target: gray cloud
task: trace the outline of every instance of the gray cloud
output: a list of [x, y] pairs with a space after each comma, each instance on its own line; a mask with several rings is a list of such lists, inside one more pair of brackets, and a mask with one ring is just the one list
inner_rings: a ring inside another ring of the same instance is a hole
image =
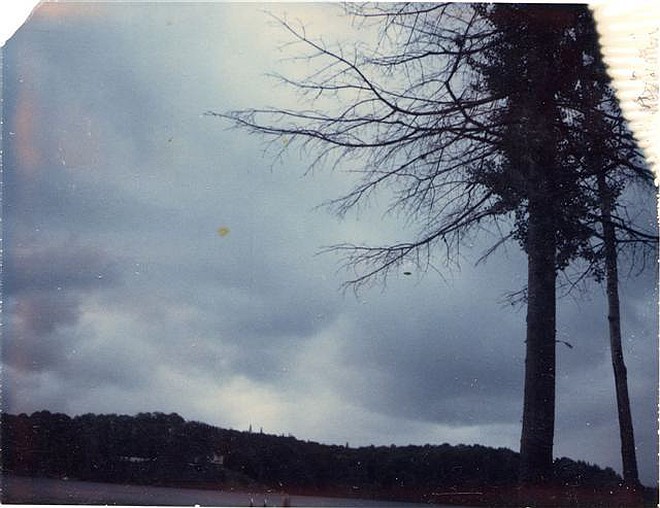
[[77, 290], [103, 287], [114, 282], [118, 276], [117, 262], [107, 254], [93, 247], [77, 245], [75, 241], [60, 239], [42, 241], [38, 243], [24, 243], [18, 238], [9, 237], [16, 240], [16, 245], [10, 245], [5, 261], [7, 271], [3, 281], [5, 294], [11, 296], [35, 292], [57, 292], [58, 296]]
[[32, 370], [39, 371], [50, 368], [59, 363], [64, 346], [55, 333], [57, 329], [75, 324], [77, 317], [77, 307], [79, 302], [72, 298], [65, 298], [54, 299], [49, 296], [37, 295], [33, 295], [10, 302], [8, 312], [10, 317], [7, 329], [7, 333], [11, 334], [12, 340], [6, 343], [3, 349], [3, 359], [6, 363], [22, 370]]
[[47, 233], [43, 235], [35, 234], [28, 236], [12, 231], [4, 237], [8, 244], [5, 259], [5, 274], [3, 280], [3, 291], [6, 298], [7, 319], [5, 331], [11, 338], [3, 346], [3, 362], [19, 370], [40, 372], [46, 370], [58, 369], [64, 362], [67, 352], [75, 347], [75, 342], [71, 334], [79, 321], [82, 303], [87, 295], [118, 283], [117, 261], [98, 249], [55, 237]]
[[[467, 422], [493, 423], [517, 420], [520, 408], [524, 314], [513, 312], [498, 303], [507, 291], [515, 290], [507, 276], [512, 269], [506, 267], [507, 259], [495, 259], [483, 267], [474, 267], [467, 262], [460, 272], [448, 272], [446, 281], [431, 272], [420, 284], [403, 276], [389, 284], [385, 294], [365, 296], [366, 303], [351, 314], [354, 324], [343, 355], [346, 362], [357, 371], [365, 371], [363, 390], [346, 387], [347, 397], [359, 397], [360, 403], [387, 414], [401, 416], [413, 414], [425, 420], [457, 425]], [[370, 385], [370, 379], [378, 379], [378, 384]]]

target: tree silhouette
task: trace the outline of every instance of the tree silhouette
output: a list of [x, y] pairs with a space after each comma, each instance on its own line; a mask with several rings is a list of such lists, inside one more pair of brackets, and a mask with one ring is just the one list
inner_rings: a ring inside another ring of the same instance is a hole
[[[583, 63], [580, 69], [581, 75], [570, 102], [574, 126], [567, 139], [569, 153], [582, 162], [583, 185], [588, 186], [597, 204], [593, 212], [591, 248], [582, 253], [589, 263], [582, 276], [589, 274], [605, 282], [611, 355], [615, 381], [624, 481], [631, 487], [639, 487], [633, 427], [627, 383], [627, 373], [623, 356], [618, 280], [619, 253], [627, 254], [631, 267], [640, 270], [645, 267], [649, 258], [657, 254], [658, 237], [655, 231], [644, 230], [628, 213], [626, 194], [639, 196], [639, 192], [648, 193], [653, 189], [653, 177], [622, 115], [601, 57], [596, 28], [591, 16], [582, 16], [575, 34], [583, 51]], [[637, 192], [631, 192], [630, 187], [636, 188]]]
[[[8, 476], [13, 474], [129, 484], [245, 489], [252, 492], [270, 489], [323, 493], [345, 496], [423, 502], [448, 500], [444, 494], [460, 491], [483, 492], [482, 504], [509, 506], [515, 499], [519, 454], [507, 449], [495, 449], [477, 445], [371, 446], [356, 448], [303, 441], [294, 438], [229, 430], [184, 420], [175, 414], [143, 413], [135, 416], [88, 414], [71, 418], [65, 415], [41, 411], [28, 416], [3, 413], [0, 417], [3, 439], [2, 472]], [[621, 479], [613, 470], [563, 458], [554, 463], [557, 477], [571, 487], [583, 487], [588, 497], [600, 488], [604, 499], [611, 498]], [[52, 487], [41, 490], [36, 482], [34, 490], [35, 501], [51, 500]], [[227, 458], [222, 464], [208, 462], [204, 457], [220, 453]], [[2, 489], [2, 502], [11, 502], [13, 494], [26, 495]], [[152, 433], [149, 449], [143, 446], [144, 431]]]
[[581, 19], [591, 16], [585, 5], [413, 4], [349, 5], [349, 12], [381, 27], [379, 43], [373, 48], [338, 46], [332, 47], [283, 22], [294, 39], [308, 49], [310, 59], [318, 70], [305, 79], [280, 78], [310, 99], [310, 106], [296, 109], [268, 108], [209, 114], [227, 119], [250, 132], [272, 136], [281, 151], [296, 146], [316, 154], [311, 166], [349, 167], [362, 178], [351, 191], [328, 204], [340, 216], [365, 203], [373, 192], [390, 193], [389, 211], [403, 214], [418, 230], [407, 240], [382, 246], [340, 244], [329, 250], [342, 253], [353, 274], [345, 284], [354, 288], [385, 279], [407, 259], [424, 269], [432, 265], [438, 250], [450, 261], [467, 234], [488, 223], [502, 235], [490, 252], [509, 239], [517, 241], [528, 257], [526, 353], [520, 468], [520, 482], [534, 484], [552, 480], [555, 401], [556, 294], [557, 274], [577, 258], [593, 258], [594, 219], [601, 204], [596, 188], [585, 184], [584, 160], [567, 154], [575, 123], [566, 113], [568, 104], [579, 108], [574, 92], [583, 72], [583, 50], [576, 34]]

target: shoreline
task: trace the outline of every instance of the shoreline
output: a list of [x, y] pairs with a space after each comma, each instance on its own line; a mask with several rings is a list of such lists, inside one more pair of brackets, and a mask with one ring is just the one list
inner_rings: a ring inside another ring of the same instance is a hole
[[633, 507], [657, 506], [659, 489], [644, 487], [640, 490], [587, 487], [551, 486], [540, 488], [498, 487], [429, 492], [413, 491], [361, 491], [343, 488], [298, 488], [291, 486], [285, 489], [270, 488], [264, 485], [244, 486], [231, 486], [219, 484], [187, 482], [169, 482], [158, 484], [116, 483], [30, 476], [2, 473], [2, 502], [12, 504], [113, 504], [167, 506], [390, 506], [407, 506], [412, 507], [427, 504], [438, 506], [468, 507], [489, 506], [516, 507], [530, 505], [541, 507], [606, 507], [610, 506]]

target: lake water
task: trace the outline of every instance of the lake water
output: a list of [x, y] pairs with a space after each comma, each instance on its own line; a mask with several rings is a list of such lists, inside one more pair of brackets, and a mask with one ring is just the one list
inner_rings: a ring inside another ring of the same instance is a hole
[[[271, 494], [230, 491], [220, 491], [109, 484], [100, 483], [21, 477], [5, 475], [2, 480], [2, 503], [21, 504], [60, 504], [93, 505], [154, 506], [250, 506], [251, 501], [256, 508], [264, 505], [264, 499], [269, 507], [283, 505], [284, 500], [280, 494]], [[352, 499], [330, 498], [289, 495], [290, 506], [297, 507], [305, 506], [314, 507], [350, 507], [419, 508], [421, 504]], [[437, 508], [442, 508], [442, 505], [433, 505]], [[446, 508], [458, 508], [454, 506]]]

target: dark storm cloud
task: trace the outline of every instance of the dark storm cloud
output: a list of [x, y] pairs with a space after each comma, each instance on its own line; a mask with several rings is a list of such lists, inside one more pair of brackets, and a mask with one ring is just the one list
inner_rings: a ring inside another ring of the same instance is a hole
[[95, 292], [101, 291], [118, 283], [117, 262], [107, 254], [95, 248], [78, 244], [74, 241], [49, 237], [47, 241], [37, 235], [39, 242], [33, 237], [22, 242], [20, 235], [10, 235], [5, 257], [5, 274], [3, 282], [3, 290], [6, 297], [8, 316], [5, 332], [12, 338], [3, 345], [3, 362], [21, 371], [51, 371], [61, 369], [66, 363], [67, 354], [76, 348], [75, 328], [79, 320], [83, 301]]
[[499, 423], [515, 420], [518, 416], [522, 368], [521, 353], [522, 333], [520, 316], [496, 303], [507, 288], [506, 281], [496, 281], [490, 272], [466, 266], [460, 276], [473, 277], [476, 288], [467, 285], [459, 278], [446, 282], [433, 273], [429, 273], [423, 283], [416, 285], [412, 282], [398, 281], [388, 286], [388, 294], [368, 300], [363, 313], [354, 315], [355, 325], [343, 358], [354, 368], [365, 371], [364, 386], [356, 388], [346, 387], [346, 397], [357, 397], [360, 403], [386, 414], [400, 416], [413, 414], [426, 421], [453, 425]]
[[[198, 314], [194, 321], [188, 324], [191, 328], [180, 333], [194, 336], [202, 336], [222, 344], [232, 357], [231, 371], [264, 381], [280, 372], [301, 345], [324, 329], [340, 312], [341, 299], [336, 290], [337, 280], [323, 284], [320, 274], [325, 263], [303, 262], [290, 263], [291, 254], [275, 248], [263, 248], [252, 253], [244, 249], [244, 242], [229, 238], [220, 238], [212, 231], [205, 234], [210, 238], [208, 249], [211, 253], [221, 245], [221, 257], [208, 261], [205, 257], [189, 258], [186, 264], [166, 264], [150, 267], [151, 285], [159, 282], [160, 294], [194, 308]], [[138, 305], [144, 313], [144, 319], [167, 320], [167, 316], [154, 317], [152, 312], [159, 312], [150, 306]], [[302, 269], [308, 275], [301, 279], [299, 273]], [[280, 232], [287, 227], [280, 223]], [[149, 300], [154, 297], [143, 295]], [[238, 232], [229, 234], [238, 236]]]
[[3, 361], [21, 370], [41, 371], [51, 369], [59, 364], [65, 346], [56, 336], [56, 331], [61, 328], [74, 325], [77, 321], [79, 300], [74, 297], [63, 297], [55, 298], [50, 295], [43, 295], [31, 294], [9, 300], [8, 313], [10, 317], [7, 323], [6, 333], [10, 334], [12, 340], [4, 342], [3, 351]]
[[[78, 244], [74, 241], [62, 239], [46, 240], [39, 244], [33, 236], [32, 241], [23, 242], [21, 238], [15, 238], [16, 242], [8, 247], [5, 259], [6, 272], [3, 281], [3, 290], [8, 297], [19, 296], [29, 293], [40, 293], [41, 298], [47, 295], [53, 298], [60, 298], [72, 291], [98, 288], [115, 283], [118, 276], [117, 260], [97, 248]], [[46, 232], [43, 236], [49, 236]]]
[[[34, 174], [9, 174], [6, 179], [6, 188], [7, 196], [5, 206], [6, 214], [9, 219], [7, 235], [9, 241], [27, 236], [49, 236], [64, 235], [89, 237], [110, 230], [120, 233], [129, 233], [133, 231], [136, 223], [158, 220], [166, 221], [173, 212], [164, 207], [145, 203], [112, 182], [100, 182], [97, 174], [64, 170], [60, 165], [53, 164]], [[12, 159], [8, 158], [6, 167], [11, 168]]]

